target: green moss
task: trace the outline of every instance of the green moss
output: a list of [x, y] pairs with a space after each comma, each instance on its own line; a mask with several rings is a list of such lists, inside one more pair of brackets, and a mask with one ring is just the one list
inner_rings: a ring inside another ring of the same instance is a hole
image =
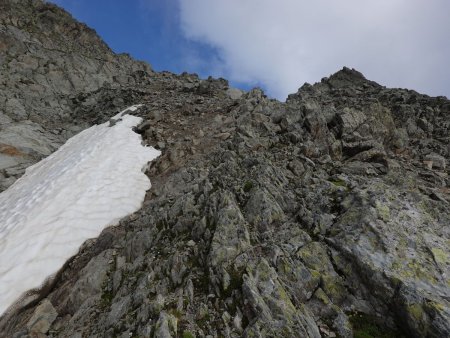
[[183, 304], [184, 308], [187, 308], [189, 306], [190, 302], [189, 298], [185, 296], [183, 298]]
[[427, 270], [425, 270], [426, 266], [425, 266], [419, 261], [414, 260], [409, 262], [408, 261], [407, 267], [409, 270], [413, 278], [428, 281], [433, 284], [436, 284], [437, 281], [435, 277], [430, 274]]
[[394, 330], [383, 326], [378, 323], [375, 317], [368, 315], [360, 313], [356, 313], [349, 316], [350, 322], [352, 326], [353, 330], [353, 334], [354, 338], [400, 338], [405, 337], [398, 330]]
[[333, 302], [334, 303], [339, 303], [345, 299], [347, 292], [347, 291], [340, 280], [337, 276], [326, 275], [322, 275], [321, 277], [322, 283], [322, 287], [324, 291], [327, 295]]
[[230, 271], [227, 271], [230, 277], [229, 283], [227, 287], [224, 291], [224, 298], [227, 298], [231, 296], [233, 290], [239, 289], [239, 291], [242, 287], [243, 281], [243, 273], [242, 271], [238, 271], [234, 269], [230, 269]]
[[167, 226], [167, 221], [163, 219], [162, 219], [158, 221], [157, 220], [156, 227], [158, 231], [160, 231], [165, 230]]
[[314, 294], [315, 297], [319, 300], [323, 302], [323, 304], [327, 305], [330, 304], [330, 300], [323, 290], [320, 288], [318, 288]]
[[196, 324], [199, 326], [197, 327], [204, 328], [202, 329], [206, 328], [210, 320], [210, 316], [209, 313], [205, 313], [205, 314], [196, 320]]
[[246, 181], [243, 187], [244, 192], [249, 192], [253, 187], [253, 183], [250, 181]]
[[375, 206], [377, 211], [378, 217], [382, 220], [386, 222], [389, 221], [391, 215], [390, 214], [390, 210], [388, 206], [378, 201], [376, 201], [376, 205]]
[[297, 256], [306, 266], [310, 270], [315, 270], [322, 274], [326, 272], [330, 264], [327, 253], [325, 247], [321, 244], [317, 242], [312, 242], [305, 245], [297, 251]]
[[173, 308], [169, 310], [168, 313], [174, 316], [177, 320], [181, 320], [183, 316], [183, 313], [177, 309], [175, 308]]
[[419, 261], [415, 260], [410, 260], [408, 261], [394, 261], [391, 266], [392, 268], [397, 274], [400, 279], [416, 279], [428, 281], [429, 283], [436, 284], [437, 282], [436, 278], [430, 272], [426, 270], [426, 266]]
[[434, 301], [428, 301], [426, 304], [426, 308], [429, 309], [434, 312], [441, 312], [445, 310], [445, 305], [442, 304]]
[[346, 181], [340, 180], [332, 180], [329, 182], [338, 187], [342, 187], [347, 188], [347, 186], [345, 182]]
[[431, 248], [435, 261], [439, 264], [445, 265], [446, 264], [449, 262], [449, 258], [447, 253], [443, 250], [439, 248]]
[[309, 269], [310, 272], [312, 276], [312, 278], [316, 279], [320, 279], [321, 275], [322, 274], [318, 271], [313, 269]]
[[195, 335], [189, 331], [184, 331], [183, 334], [183, 338], [195, 338]]
[[287, 315], [292, 314], [290, 315], [294, 316], [296, 312], [296, 310], [288, 294], [284, 288], [280, 285], [279, 284], [277, 291], [277, 295], [279, 298], [279, 299], [283, 301], [284, 309], [284, 314]]
[[342, 203], [344, 209], [348, 210], [341, 216], [340, 224], [355, 224], [361, 221], [362, 215], [361, 211], [357, 208], [351, 208], [350, 201], [351, 200], [347, 199]]
[[280, 263], [278, 268], [280, 272], [281, 272], [287, 275], [288, 273], [289, 275], [292, 271], [292, 265], [285, 259], [280, 259]]
[[207, 272], [202, 273], [204, 274], [199, 274], [197, 278], [193, 280], [194, 288], [196, 290], [198, 290], [198, 292], [207, 293], [205, 294], [209, 293], [209, 287], [210, 283], [209, 276]]
[[419, 321], [421, 321], [423, 317], [424, 314], [421, 305], [417, 304], [411, 304], [413, 305], [409, 305], [407, 309], [408, 312], [414, 320]]
[[104, 308], [108, 308], [111, 304], [114, 297], [111, 291], [104, 291], [101, 296], [101, 307]]

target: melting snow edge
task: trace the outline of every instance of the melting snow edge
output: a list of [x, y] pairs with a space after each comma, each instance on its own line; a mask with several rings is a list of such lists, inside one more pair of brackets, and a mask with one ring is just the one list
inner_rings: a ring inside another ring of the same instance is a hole
[[57, 272], [67, 260], [76, 254], [85, 240], [98, 236], [104, 228], [115, 223], [122, 218], [140, 209], [147, 190], [151, 187], [150, 181], [143, 171], [147, 164], [159, 156], [160, 152], [154, 148], [143, 146], [141, 136], [132, 131], [143, 119], [125, 113], [134, 111], [140, 106], [136, 105], [126, 109], [114, 117], [115, 123], [111, 126], [109, 122], [88, 128], [70, 139], [54, 153], [27, 169], [25, 174], [8, 189], [0, 194], [0, 316], [29, 290], [41, 287], [47, 278]]

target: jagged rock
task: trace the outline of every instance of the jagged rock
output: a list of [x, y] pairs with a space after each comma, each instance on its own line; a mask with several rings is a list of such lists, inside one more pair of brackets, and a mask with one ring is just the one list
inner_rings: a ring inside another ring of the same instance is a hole
[[[9, 60], [1, 63], [0, 72], [0, 113], [0, 134], [11, 140], [8, 144], [15, 142], [26, 149], [25, 153], [36, 151], [37, 156], [33, 162], [52, 152], [74, 134], [69, 132], [74, 123], [69, 113], [75, 111], [74, 107], [82, 104], [87, 110], [97, 104], [98, 99], [89, 99], [101, 88], [119, 88], [130, 83], [130, 75], [138, 72], [151, 73], [151, 68], [146, 64], [135, 61], [125, 55], [115, 55], [90, 28], [77, 22], [67, 13], [53, 4], [41, 1], [32, 1], [25, 3], [8, 0], [0, 3], [0, 39], [6, 43], [5, 48], [0, 48], [0, 59]], [[15, 166], [18, 159], [1, 158], [2, 166], [6, 168]], [[112, 107], [109, 101], [109, 110], [121, 108], [127, 102], [120, 102], [120, 106]], [[55, 129], [65, 130], [60, 136], [52, 134]], [[83, 95], [81, 102], [71, 98]], [[0, 187], [10, 185], [3, 183], [0, 175]], [[74, 124], [84, 124], [82, 118]], [[34, 139], [37, 143], [26, 142]], [[11, 120], [17, 123], [11, 125]]]
[[250, 247], [250, 240], [248, 231], [245, 220], [233, 198], [230, 194], [225, 194], [220, 201], [220, 209], [217, 214], [215, 222], [217, 224], [211, 244], [211, 250], [209, 254], [209, 261], [212, 266], [217, 266], [231, 261]]
[[160, 338], [169, 338], [176, 337], [177, 333], [177, 320], [173, 315], [165, 313], [166, 312], [161, 312], [157, 324], [156, 322], [155, 335], [153, 336]]
[[[433, 98], [403, 89], [388, 89], [364, 78], [362, 74], [347, 67], [315, 84], [305, 84], [284, 103], [267, 98], [259, 88], [243, 94], [221, 79], [200, 80], [196, 74], [158, 72], [126, 55], [116, 55], [88, 28], [54, 5], [37, 0], [27, 2], [8, 0], [0, 2], [0, 188], [7, 188], [29, 166], [58, 148], [67, 138], [93, 124], [107, 121], [125, 106], [137, 103], [144, 105], [134, 113], [145, 120], [137, 129], [146, 144], [159, 146], [163, 154], [146, 170], [153, 184], [141, 209], [83, 246], [46, 289], [36, 295], [50, 309], [43, 312], [37, 303], [18, 309], [0, 319], [0, 337], [27, 336], [38, 318], [45, 318], [40, 327], [51, 337], [129, 336], [156, 337], [216, 337], [304, 337], [365, 336], [368, 329], [400, 337], [445, 337], [450, 331], [448, 272], [449, 266], [450, 181], [447, 163], [449, 158], [450, 102], [444, 98]], [[34, 48], [26, 47], [32, 40]]]
[[236, 100], [240, 98], [244, 94], [243, 91], [240, 90], [235, 88], [230, 88], [226, 90], [226, 93], [231, 99]]
[[48, 299], [44, 299], [36, 308], [33, 314], [29, 320], [26, 326], [28, 331], [31, 335], [36, 334], [46, 334], [52, 324], [55, 320], [57, 318], [58, 314], [52, 304]]
[[80, 307], [83, 303], [91, 298], [100, 297], [103, 291], [102, 288], [106, 276], [109, 270], [109, 266], [112, 255], [112, 250], [102, 252], [99, 256], [95, 257], [85, 266], [81, 272], [82, 278], [78, 279], [69, 295], [69, 303], [72, 308], [76, 309]]
[[269, 226], [274, 222], [278, 221], [282, 221], [284, 217], [284, 212], [275, 200], [269, 193], [266, 189], [262, 190], [258, 190], [253, 192], [246, 206], [246, 216], [250, 223], [256, 227], [262, 232], [269, 229]]
[[446, 168], [446, 159], [443, 157], [436, 154], [428, 154], [430, 155], [426, 155], [424, 161], [426, 161], [430, 163], [430, 169], [433, 168], [435, 168], [439, 170], [445, 170]]
[[248, 266], [247, 273], [244, 277], [243, 292], [245, 297], [249, 299], [249, 304], [256, 318], [250, 326], [244, 331], [244, 336], [251, 337], [258, 335], [277, 337], [295, 336], [310, 337], [321, 337], [321, 336], [311, 314], [304, 307], [297, 308], [293, 305], [286, 291], [279, 282], [275, 270], [263, 259], [253, 268]]

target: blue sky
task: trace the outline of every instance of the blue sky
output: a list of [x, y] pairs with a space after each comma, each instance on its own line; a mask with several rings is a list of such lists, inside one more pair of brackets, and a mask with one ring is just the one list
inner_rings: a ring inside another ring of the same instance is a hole
[[314, 83], [346, 66], [360, 71], [368, 78], [388, 87], [408, 88], [433, 96], [444, 95], [450, 98], [450, 19], [450, 0], [262, 0], [52, 0], [68, 11], [77, 19], [93, 27], [115, 52], [126, 52], [138, 59], [148, 61], [156, 71], [167, 70], [177, 73], [185, 71], [199, 74], [203, 79], [209, 75], [227, 78], [234, 87], [247, 89], [257, 86], [262, 87], [269, 96], [284, 100], [289, 93], [295, 92], [305, 82]]
[[[178, 0], [52, 0], [52, 2], [64, 8], [75, 18], [93, 28], [116, 53], [128, 53], [137, 59], [146, 61], [157, 71], [167, 70], [176, 73], [186, 71], [190, 73], [197, 73], [200, 77], [205, 78], [209, 76], [219, 77], [225, 75], [220, 66], [223, 62], [220, 58], [217, 48], [210, 44], [186, 38], [180, 26], [180, 12]], [[230, 81], [233, 86], [248, 90], [254, 86], [264, 86], [257, 81], [240, 82], [236, 81]]]

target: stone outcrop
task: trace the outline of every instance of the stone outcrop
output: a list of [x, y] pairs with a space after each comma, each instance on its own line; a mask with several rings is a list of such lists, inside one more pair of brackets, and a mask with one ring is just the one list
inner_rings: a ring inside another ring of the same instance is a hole
[[[137, 88], [152, 75], [150, 65], [132, 60], [128, 55], [115, 55], [103, 41], [87, 26], [77, 22], [66, 12], [52, 4], [36, 0], [13, 1], [6, 0], [0, 2], [0, 126], [1, 130], [0, 145], [0, 191], [8, 187], [17, 177], [21, 175], [26, 167], [56, 150], [66, 139], [85, 128], [93, 122], [76, 115], [79, 108], [92, 107], [98, 103], [91, 97], [100, 91], [118, 92], [111, 105], [127, 105], [120, 93], [130, 88]], [[107, 107], [102, 107], [102, 111], [111, 112]]]
[[[83, 245], [78, 255], [68, 262], [52, 286], [41, 291], [39, 301], [1, 319], [1, 331], [4, 337], [27, 337], [35, 335], [54, 337], [353, 337], [446, 337], [450, 331], [449, 229], [450, 217], [450, 186], [449, 169], [450, 101], [443, 97], [432, 98], [410, 90], [390, 89], [368, 80], [358, 71], [345, 68], [313, 85], [305, 84], [284, 103], [266, 97], [259, 88], [243, 93], [229, 87], [224, 79], [201, 80], [194, 74], [155, 73], [144, 64], [113, 54], [93, 32], [56, 7], [36, 1], [5, 1], [0, 9], [2, 44], [13, 41], [18, 50], [3, 49], [1, 78], [20, 79], [0, 83], [1, 152], [11, 158], [29, 148], [12, 142], [22, 133], [38, 140], [32, 149], [39, 154], [25, 162], [7, 162], [5, 171], [34, 162], [61, 144], [69, 135], [90, 124], [103, 121], [125, 105], [138, 102], [144, 105], [135, 113], [145, 120], [136, 130], [148, 144], [156, 145], [164, 153], [147, 171], [153, 183], [142, 209]], [[62, 63], [62, 77], [78, 76], [73, 85], [51, 87], [54, 67], [38, 64], [37, 68], [19, 76], [21, 68], [14, 65], [20, 55]], [[58, 34], [68, 36], [57, 53], [46, 46], [58, 45]], [[33, 80], [45, 86], [44, 92], [35, 96]], [[35, 40], [34, 49], [18, 48]], [[103, 79], [91, 84], [89, 78]], [[18, 170], [8, 183], [21, 174]], [[72, 35], [63, 32], [77, 28]], [[56, 136], [54, 126], [62, 130]]]

